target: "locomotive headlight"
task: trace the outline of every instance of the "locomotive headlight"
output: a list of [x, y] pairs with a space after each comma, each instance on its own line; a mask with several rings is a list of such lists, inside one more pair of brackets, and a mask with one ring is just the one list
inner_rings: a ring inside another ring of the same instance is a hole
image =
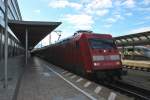
[[93, 66], [100, 66], [100, 63], [96, 62], [92, 63], [95, 65]]
[[122, 64], [118, 61], [115, 63], [118, 65]]
[[93, 56], [93, 61], [103, 61], [104, 60], [104, 56]]
[[120, 56], [118, 55], [111, 55], [110, 58], [112, 60], [120, 60]]
[[99, 65], [95, 62], [94, 65], [95, 66]]

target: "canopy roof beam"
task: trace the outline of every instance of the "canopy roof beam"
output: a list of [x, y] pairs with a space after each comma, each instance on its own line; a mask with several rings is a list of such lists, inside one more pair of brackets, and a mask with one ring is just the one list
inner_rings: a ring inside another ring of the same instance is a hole
[[62, 23], [60, 22], [49, 22], [33, 21], [22, 21], [14, 20], [10, 20], [9, 19], [8, 24], [10, 28], [18, 39], [19, 39], [24, 48], [26, 47], [26, 27], [28, 31], [28, 50], [32, 50], [40, 41], [50, 33], [57, 27]]
[[[126, 35], [122, 36], [114, 37], [114, 41], [115, 39], [117, 44], [119, 46], [131, 46], [135, 45], [133, 46], [140, 45], [150, 45], [150, 31], [146, 31], [148, 32], [143, 32], [139, 33]], [[131, 41], [127, 40], [130, 39], [131, 39]], [[121, 41], [122, 42], [117, 42], [117, 41]], [[137, 39], [138, 40], [135, 39], [136, 37]], [[126, 41], [123, 41], [124, 40]]]

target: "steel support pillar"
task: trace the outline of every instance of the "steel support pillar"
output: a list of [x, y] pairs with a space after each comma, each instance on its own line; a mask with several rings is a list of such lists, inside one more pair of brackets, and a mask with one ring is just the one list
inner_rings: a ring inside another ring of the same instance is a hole
[[7, 17], [8, 13], [8, 0], [6, 0], [4, 1], [5, 5], [5, 27], [4, 31], [5, 35], [5, 46], [4, 51], [5, 49], [4, 54], [4, 88], [7, 88], [8, 86], [8, 75], [6, 74], [8, 74], [7, 70], [8, 72], [7, 66], [8, 68], [8, 15]]
[[133, 44], [133, 50], [132, 59], [135, 59], [135, 46]]
[[125, 48], [126, 47], [122, 46], [122, 59], [124, 59], [125, 55]]
[[25, 48], [26, 46], [25, 55], [25, 61], [26, 65], [28, 62], [28, 29], [26, 27], [25, 34], [26, 32], [25, 36], [26, 34], [25, 39]]
[[0, 62], [2, 58], [2, 38], [3, 30], [4, 29], [0, 28]]

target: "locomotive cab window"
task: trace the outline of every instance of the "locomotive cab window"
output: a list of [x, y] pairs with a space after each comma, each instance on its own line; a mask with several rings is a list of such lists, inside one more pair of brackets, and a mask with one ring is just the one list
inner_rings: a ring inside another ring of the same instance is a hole
[[109, 49], [116, 48], [116, 47], [115, 43], [113, 39], [89, 39], [90, 44], [91, 48], [96, 49]]

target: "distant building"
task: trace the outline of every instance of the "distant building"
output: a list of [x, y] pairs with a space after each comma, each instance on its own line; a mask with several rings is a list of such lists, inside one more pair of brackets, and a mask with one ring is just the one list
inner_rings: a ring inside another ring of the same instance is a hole
[[[21, 14], [20, 11], [17, 0], [8, 0], [8, 18], [12, 20], [22, 20]], [[3, 27], [4, 27], [4, 17], [5, 9], [4, 0], [0, 0], [0, 26]]]

